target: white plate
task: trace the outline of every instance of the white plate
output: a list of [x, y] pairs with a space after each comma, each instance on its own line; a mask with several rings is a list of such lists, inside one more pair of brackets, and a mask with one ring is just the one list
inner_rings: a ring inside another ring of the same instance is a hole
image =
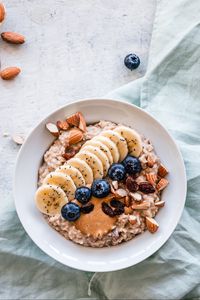
[[[179, 220], [184, 207], [186, 192], [186, 180], [184, 164], [180, 153], [173, 139], [160, 123], [141, 109], [125, 102], [104, 99], [76, 101], [65, 106], [51, 114], [36, 127], [27, 138], [20, 151], [17, 159], [14, 184], [16, 209], [19, 217], [24, 228], [33, 241], [47, 254], [56, 260], [66, 265], [77, 269], [97, 272], [118, 270], [138, 263], [150, 256], [162, 246], [170, 236], [175, 228]], [[80, 246], [70, 241], [66, 240], [49, 226], [44, 219], [42, 215], [36, 208], [34, 201], [34, 196], [37, 186], [38, 169], [40, 165], [44, 153], [53, 141], [53, 138], [44, 127], [47, 122], [54, 122], [80, 110], [86, 118], [86, 122], [93, 122], [101, 120], [107, 120], [123, 123], [136, 129], [147, 137], [152, 141], [156, 151], [162, 162], [166, 165], [170, 172], [169, 177], [170, 184], [163, 193], [162, 199], [166, 201], [165, 207], [161, 209], [156, 218], [160, 226], [159, 230], [154, 235], [147, 231], [130, 241], [114, 247], [96, 249]]]

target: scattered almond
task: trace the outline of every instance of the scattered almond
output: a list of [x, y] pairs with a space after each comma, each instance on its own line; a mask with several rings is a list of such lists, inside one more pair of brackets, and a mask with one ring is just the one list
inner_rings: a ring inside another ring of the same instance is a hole
[[133, 211], [134, 210], [130, 207], [124, 207], [124, 213], [127, 215], [132, 213]]
[[160, 177], [164, 177], [169, 173], [165, 166], [162, 164], [161, 163], [158, 169], [158, 174]]
[[2, 23], [4, 21], [5, 17], [5, 12], [6, 14], [5, 10], [5, 7], [2, 2], [1, 4], [0, 2], [0, 23]]
[[124, 203], [126, 207], [129, 207], [130, 206], [132, 202], [129, 196], [127, 195], [124, 200]]
[[132, 206], [132, 209], [141, 210], [145, 210], [149, 208], [150, 207], [150, 203], [148, 202], [144, 202], [146, 201], [143, 202], [139, 204], [132, 204], [131, 208]]
[[132, 215], [130, 215], [129, 218], [129, 223], [133, 225], [135, 225], [137, 223], [137, 219], [136, 216]]
[[147, 181], [151, 184], [154, 185], [155, 185], [155, 184], [157, 180], [157, 175], [152, 173], [147, 173], [146, 176]]
[[115, 190], [119, 189], [118, 188], [118, 181], [112, 181], [112, 185]]
[[148, 155], [147, 160], [147, 164], [149, 167], [153, 167], [155, 163], [155, 161], [151, 155]]
[[75, 144], [83, 140], [83, 133], [78, 129], [72, 129], [69, 134], [69, 145]]
[[9, 43], [14, 44], [23, 44], [25, 41], [25, 39], [23, 35], [13, 32], [4, 32], [0, 34], [2, 35], [1, 36], [3, 40]]
[[79, 118], [80, 119], [79, 126], [78, 125], [79, 129], [80, 129], [84, 132], [86, 132], [86, 122], [84, 117], [82, 113], [80, 112], [78, 112]]
[[118, 198], [123, 198], [127, 196], [127, 194], [126, 190], [125, 190], [121, 188], [119, 190], [118, 188], [115, 192], [115, 196]]
[[59, 135], [59, 131], [56, 125], [52, 123], [47, 123], [46, 126], [47, 129], [53, 136], [58, 137]]
[[132, 193], [128, 194], [132, 197], [130, 198], [134, 198], [132, 199], [136, 201], [141, 201], [142, 199], [142, 195], [138, 193]]
[[10, 80], [14, 78], [21, 72], [20, 68], [16, 67], [7, 67], [9, 68], [4, 68], [6, 69], [2, 70], [0, 74], [2, 79], [6, 80]]
[[160, 191], [164, 189], [169, 183], [167, 179], [163, 178], [158, 182], [158, 183], [156, 187], [158, 191]]
[[159, 224], [155, 221], [156, 220], [150, 217], [146, 217], [146, 222], [147, 230], [148, 228], [149, 232], [154, 233], [158, 230], [159, 226]]
[[66, 131], [69, 127], [69, 124], [65, 121], [57, 121], [57, 123], [56, 124], [59, 129], [62, 130]]
[[165, 201], [157, 201], [159, 202], [155, 202], [155, 206], [161, 208], [159, 207], [163, 207], [165, 205]]
[[20, 145], [22, 145], [23, 144], [25, 139], [24, 138], [23, 136], [16, 134], [12, 136], [13, 141], [17, 144]]
[[79, 125], [80, 120], [79, 113], [76, 113], [72, 115], [66, 119], [66, 121], [69, 125], [73, 126], [78, 127]]

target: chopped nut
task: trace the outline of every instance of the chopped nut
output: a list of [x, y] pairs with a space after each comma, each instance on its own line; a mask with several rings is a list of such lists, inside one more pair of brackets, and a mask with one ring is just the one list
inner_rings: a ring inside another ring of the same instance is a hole
[[13, 141], [17, 144], [20, 145], [22, 145], [24, 143], [24, 139], [25, 140], [23, 136], [15, 134], [15, 135], [12, 136]]
[[149, 232], [154, 233], [158, 230], [159, 226], [159, 224], [155, 221], [156, 220], [150, 217], [146, 217], [146, 222], [147, 230], [148, 228]]
[[156, 183], [157, 179], [157, 175], [153, 173], [147, 173], [146, 176], [147, 181], [151, 184], [154, 185]]
[[126, 190], [125, 190], [121, 188], [119, 190], [118, 188], [115, 192], [115, 196], [118, 198], [122, 198], [127, 196], [127, 194]]
[[134, 210], [130, 207], [126, 207], [125, 205], [124, 209], [124, 213], [127, 215], [132, 213], [133, 211]]
[[137, 201], [141, 201], [142, 199], [142, 195], [138, 193], [132, 193], [128, 194], [133, 198], [133, 200]]
[[157, 201], [159, 202], [155, 202], [155, 206], [161, 208], [159, 207], [163, 207], [165, 205], [165, 201]]
[[137, 223], [137, 219], [134, 215], [130, 215], [129, 218], [129, 222], [130, 224], [135, 225]]
[[46, 126], [47, 129], [53, 136], [58, 137], [59, 135], [59, 131], [56, 125], [52, 123], [47, 123]]
[[160, 191], [164, 189], [169, 183], [167, 179], [163, 178], [158, 182], [158, 183], [156, 187], [158, 191]]
[[139, 204], [132, 204], [131, 208], [132, 206], [132, 209], [141, 210], [145, 210], [149, 208], [150, 207], [150, 203], [143, 201], [145, 202], [143, 202]]
[[148, 155], [147, 160], [147, 164], [149, 167], [153, 167], [155, 163], [155, 161], [151, 155]]
[[65, 131], [69, 128], [69, 124], [65, 121], [57, 121], [57, 126], [60, 130], [64, 130]]
[[161, 163], [158, 169], [158, 174], [160, 177], [164, 177], [169, 173], [165, 166], [162, 164]]
[[75, 144], [83, 140], [83, 133], [78, 129], [72, 129], [69, 134], [69, 145]]
[[112, 181], [112, 185], [115, 190], [119, 189], [118, 188], [118, 181]]
[[130, 206], [132, 201], [131, 200], [129, 196], [127, 195], [124, 200], [124, 202], [125, 206], [129, 207]]
[[80, 112], [78, 112], [79, 118], [80, 119], [79, 126], [78, 125], [79, 129], [80, 129], [84, 132], [86, 132], [86, 123], [85, 118], [84, 118], [82, 113]]
[[80, 118], [79, 113], [76, 113], [72, 115], [66, 119], [66, 121], [69, 125], [77, 127], [79, 126]]

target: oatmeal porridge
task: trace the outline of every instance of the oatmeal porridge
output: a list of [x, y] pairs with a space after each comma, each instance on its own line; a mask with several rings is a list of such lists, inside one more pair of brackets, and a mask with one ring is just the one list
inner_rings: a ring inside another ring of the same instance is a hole
[[87, 125], [82, 113], [78, 112], [63, 121], [59, 121], [55, 124], [46, 124], [47, 128], [56, 138], [44, 155], [42, 164], [39, 170], [38, 189], [35, 196], [36, 206], [43, 214], [49, 225], [65, 238], [81, 245], [92, 247], [102, 247], [116, 245], [132, 239], [137, 235], [147, 230], [153, 234], [158, 230], [159, 225], [154, 218], [160, 209], [165, 204], [162, 198], [162, 191], [168, 184], [166, 177], [168, 171], [158, 157], [150, 140], [124, 124], [116, 124], [112, 122], [103, 120], [96, 123]]

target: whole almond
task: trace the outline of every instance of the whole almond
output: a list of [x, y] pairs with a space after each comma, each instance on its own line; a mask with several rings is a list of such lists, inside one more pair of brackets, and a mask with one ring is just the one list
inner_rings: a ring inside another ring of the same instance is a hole
[[150, 217], [146, 217], [146, 222], [147, 230], [148, 228], [149, 232], [154, 233], [158, 230], [159, 226], [159, 224], [155, 221], [156, 220]]
[[78, 129], [72, 129], [69, 134], [69, 145], [72, 145], [78, 143], [78, 142], [82, 141], [83, 137], [83, 133]]
[[52, 123], [47, 123], [46, 126], [47, 129], [53, 136], [58, 137], [59, 135], [59, 131], [56, 125]]
[[5, 17], [5, 8], [3, 4], [4, 3], [0, 3], [0, 23], [2, 23], [4, 21]]
[[21, 72], [20, 68], [16, 67], [7, 67], [9, 68], [4, 68], [6, 69], [2, 70], [0, 74], [2, 79], [5, 80], [10, 80], [14, 78]]
[[4, 32], [0, 34], [2, 35], [1, 36], [3, 40], [9, 43], [14, 44], [23, 44], [25, 41], [25, 39], [23, 35], [13, 32]]

